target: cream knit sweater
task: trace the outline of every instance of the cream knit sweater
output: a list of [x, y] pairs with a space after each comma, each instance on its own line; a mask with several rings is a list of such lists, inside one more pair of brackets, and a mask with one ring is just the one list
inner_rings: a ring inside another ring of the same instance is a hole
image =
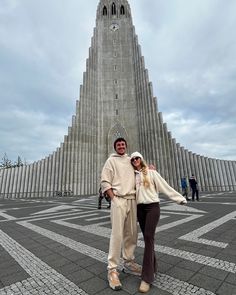
[[148, 204], [154, 202], [160, 202], [159, 195], [159, 193], [162, 193], [166, 195], [173, 201], [179, 204], [182, 202], [185, 204], [187, 203], [186, 199], [179, 193], [172, 188], [161, 176], [156, 170], [148, 170], [148, 174], [147, 175], [150, 182], [150, 187], [146, 188], [143, 184], [143, 175], [140, 171], [135, 171], [136, 177], [136, 192], [137, 204]]
[[135, 198], [135, 177], [134, 170], [130, 162], [130, 157], [126, 154], [124, 155], [112, 154], [106, 161], [102, 170], [101, 177], [101, 187], [103, 192], [107, 191], [108, 189], [112, 188], [115, 195], [118, 196], [128, 198]]

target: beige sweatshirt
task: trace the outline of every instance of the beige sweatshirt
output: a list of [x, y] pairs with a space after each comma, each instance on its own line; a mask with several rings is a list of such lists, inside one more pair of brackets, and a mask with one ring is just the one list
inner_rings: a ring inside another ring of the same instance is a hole
[[134, 170], [130, 162], [130, 157], [126, 154], [121, 156], [117, 154], [112, 154], [106, 161], [102, 170], [101, 179], [101, 187], [103, 192], [107, 191], [108, 189], [112, 188], [115, 195], [118, 196], [128, 198], [135, 198], [135, 177]]
[[159, 195], [159, 193], [162, 193], [166, 195], [173, 201], [179, 204], [182, 202], [187, 203], [186, 199], [179, 193], [172, 188], [161, 176], [156, 170], [148, 170], [148, 174], [147, 175], [150, 182], [150, 187], [146, 188], [143, 184], [143, 175], [140, 171], [135, 171], [136, 177], [136, 192], [137, 204], [148, 204], [154, 202], [160, 202]]

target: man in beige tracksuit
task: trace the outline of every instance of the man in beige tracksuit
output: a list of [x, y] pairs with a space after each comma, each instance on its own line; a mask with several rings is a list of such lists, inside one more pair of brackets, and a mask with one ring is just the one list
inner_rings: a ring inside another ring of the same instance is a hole
[[102, 192], [107, 194], [111, 199], [111, 227], [112, 225], [109, 249], [108, 260], [108, 276], [109, 286], [114, 290], [120, 290], [122, 286], [119, 279], [119, 274], [117, 269], [120, 262], [121, 250], [124, 261], [124, 271], [130, 273], [137, 275], [141, 275], [141, 266], [134, 262], [134, 252], [137, 242], [137, 207], [135, 193], [135, 177], [134, 170], [130, 162], [130, 157], [126, 154], [127, 146], [126, 140], [123, 138], [118, 138], [114, 143], [114, 148], [116, 153], [111, 155], [107, 160], [102, 170], [101, 181]]

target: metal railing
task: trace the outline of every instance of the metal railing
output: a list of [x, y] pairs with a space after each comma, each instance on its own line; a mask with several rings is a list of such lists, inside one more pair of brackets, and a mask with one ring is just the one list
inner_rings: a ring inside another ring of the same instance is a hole
[[72, 190], [67, 190], [63, 191], [46, 191], [28, 192], [23, 192], [5, 193], [0, 193], [0, 199], [21, 199], [25, 198], [30, 199], [40, 198], [61, 197], [69, 197], [74, 196], [74, 194]]

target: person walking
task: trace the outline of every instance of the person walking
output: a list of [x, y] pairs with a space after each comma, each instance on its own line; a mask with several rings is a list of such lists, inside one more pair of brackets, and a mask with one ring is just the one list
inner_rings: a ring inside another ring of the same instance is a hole
[[192, 191], [192, 201], [194, 201], [195, 200], [195, 196], [196, 194], [196, 199], [198, 202], [199, 200], [199, 195], [198, 184], [194, 175], [193, 173], [192, 175], [189, 179], [189, 183]]
[[108, 257], [108, 280], [110, 288], [114, 290], [120, 290], [122, 285], [119, 279], [118, 267], [120, 262], [121, 250], [124, 263], [122, 271], [136, 275], [141, 275], [141, 266], [134, 261], [134, 253], [137, 243], [137, 209], [135, 189], [135, 176], [133, 168], [130, 162], [130, 158], [127, 154], [127, 141], [123, 138], [117, 138], [114, 143], [114, 148], [116, 152], [109, 157], [105, 163], [101, 175], [101, 184], [102, 192], [107, 194], [111, 199], [111, 232]]
[[187, 203], [186, 199], [179, 193], [172, 188], [161, 176], [156, 170], [150, 170], [144, 160], [142, 155], [138, 152], [131, 153], [131, 163], [135, 170], [136, 180], [137, 215], [138, 220], [144, 239], [145, 244], [142, 268], [141, 281], [139, 292], [145, 293], [149, 291], [152, 283], [153, 283], [155, 274], [157, 271], [157, 263], [154, 248], [155, 232], [160, 216], [159, 193], [163, 193], [169, 197], [173, 201], [181, 205], [183, 205]]
[[102, 203], [103, 198], [105, 198], [108, 203], [107, 209], [110, 209], [111, 205], [111, 199], [108, 197], [107, 196], [104, 192], [103, 194], [101, 187], [99, 189], [98, 204], [98, 209], [101, 209]]
[[188, 189], [186, 177], [182, 177], [181, 180], [182, 195], [186, 197], [186, 200], [190, 200], [188, 197]]

